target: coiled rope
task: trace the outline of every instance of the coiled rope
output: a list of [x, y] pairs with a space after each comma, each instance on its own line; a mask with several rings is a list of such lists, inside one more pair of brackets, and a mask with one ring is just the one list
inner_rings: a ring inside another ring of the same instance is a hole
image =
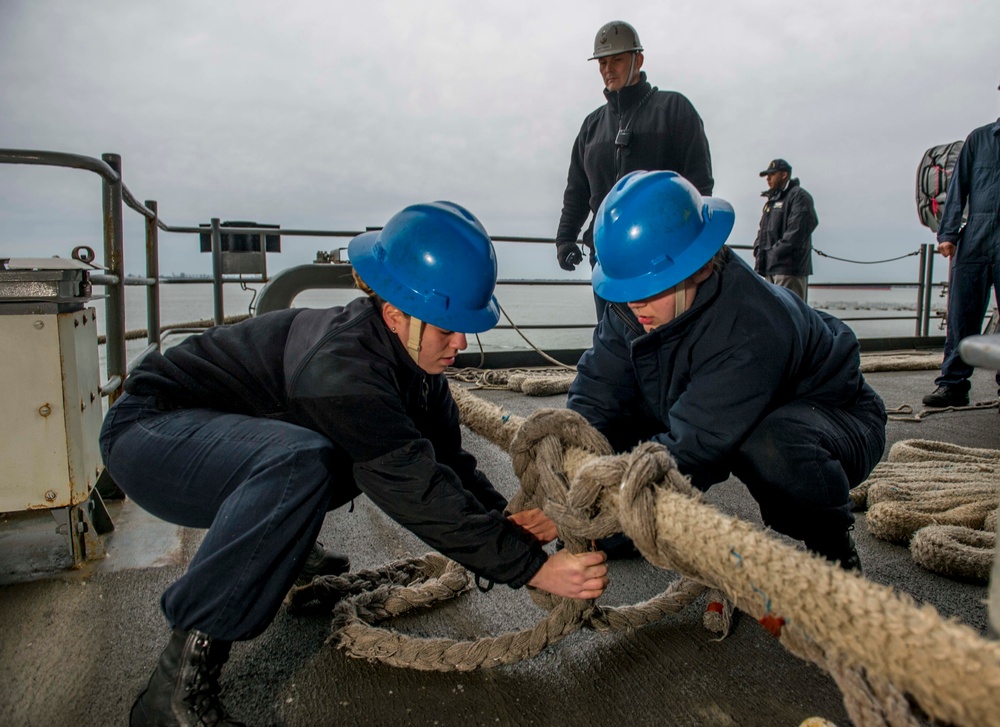
[[[550, 367], [503, 369], [463, 368], [450, 370], [447, 375], [454, 380], [472, 384], [473, 388], [489, 390], [509, 390], [523, 393], [529, 396], [546, 396], [567, 393], [576, 375], [575, 368], [560, 366], [556, 368]], [[861, 359], [861, 369], [863, 373], [890, 371], [934, 370], [940, 367], [941, 359], [940, 354], [913, 353], [892, 353], [862, 354]]]
[[868, 508], [867, 520], [870, 533], [880, 539], [909, 545], [913, 560], [928, 570], [948, 577], [967, 579], [986, 584], [989, 578], [996, 547], [997, 510], [1000, 505], [1000, 450], [969, 448], [946, 443], [915, 439], [898, 442], [891, 448], [887, 460], [877, 465], [868, 479], [850, 493], [856, 509]]
[[479, 369], [463, 368], [448, 373], [452, 380], [473, 384], [472, 388], [488, 390], [509, 390], [523, 393], [529, 396], [546, 396], [566, 393], [577, 375], [575, 369], [568, 372], [563, 368], [503, 369]]
[[[777, 635], [788, 650], [829, 670], [842, 691], [849, 716], [858, 727], [919, 724], [910, 709], [910, 698], [930, 717], [969, 727], [994, 723], [1000, 711], [1000, 644], [984, 640], [971, 628], [941, 617], [934, 608], [842, 569], [775, 538], [751, 524], [723, 514], [708, 505], [679, 472], [665, 447], [647, 442], [625, 455], [611, 455], [608, 445], [579, 415], [564, 409], [538, 411], [525, 421], [455, 386], [453, 390], [464, 424], [510, 453], [522, 486], [511, 505], [512, 511], [541, 504], [570, 550], [580, 551], [585, 541], [623, 529], [651, 564], [678, 572], [683, 577], [670, 587], [671, 606], [647, 608], [648, 603], [616, 610], [532, 592], [535, 601], [550, 609], [549, 616], [530, 632], [469, 642], [408, 637], [370, 625], [364, 618], [395, 610], [368, 602], [358, 609], [347, 596], [337, 606], [335, 629], [330, 638], [352, 655], [415, 668], [465, 670], [509, 663], [536, 653], [586, 623], [590, 628], [625, 627], [653, 619], [652, 612], [670, 613], [710, 585]], [[291, 605], [342, 598], [330, 579], [320, 579], [290, 594]], [[403, 589], [391, 583], [385, 586], [387, 603]], [[634, 608], [637, 619], [625, 615]]]

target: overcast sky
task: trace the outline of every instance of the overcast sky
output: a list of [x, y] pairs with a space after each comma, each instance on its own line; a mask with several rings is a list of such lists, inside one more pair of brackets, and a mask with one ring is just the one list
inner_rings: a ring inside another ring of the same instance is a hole
[[[572, 144], [585, 115], [604, 102], [596, 64], [588, 61], [595, 33], [604, 22], [620, 18], [634, 24], [646, 49], [644, 68], [654, 86], [685, 93], [703, 117], [714, 163], [715, 194], [732, 202], [738, 217], [730, 242], [752, 243], [760, 216], [761, 171], [773, 157], [785, 157], [815, 201], [820, 221], [813, 245], [830, 255], [868, 261], [903, 255], [935, 240], [917, 220], [913, 192], [916, 167], [926, 147], [958, 139], [1000, 115], [1000, 3], [995, 0], [816, 0], [794, 3], [765, 0], [671, 0], [659, 2], [389, 1], [218, 1], [0, 0], [0, 147], [64, 151], [95, 157], [109, 151], [122, 155], [125, 183], [139, 200], [157, 199], [162, 220], [171, 225], [196, 225], [216, 217], [282, 224], [286, 228], [356, 229], [383, 224], [394, 212], [413, 202], [447, 198], [470, 208], [493, 235], [555, 236]], [[101, 247], [101, 196], [98, 176], [78, 170], [0, 165], [0, 255], [65, 256], [78, 243]], [[162, 233], [162, 272], [207, 272], [211, 263], [192, 237]], [[815, 280], [916, 278], [915, 259], [898, 266], [848, 266], [817, 257]], [[551, 249], [532, 255], [522, 247], [501, 250], [501, 276], [563, 277]], [[339, 243], [287, 236], [270, 270], [311, 260], [316, 250]], [[142, 219], [127, 211], [126, 242], [130, 271], [141, 271]]]

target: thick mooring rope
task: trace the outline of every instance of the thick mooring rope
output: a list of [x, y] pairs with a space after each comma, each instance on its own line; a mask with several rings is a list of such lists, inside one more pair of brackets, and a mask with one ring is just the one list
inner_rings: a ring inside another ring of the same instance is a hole
[[856, 508], [868, 507], [867, 521], [870, 532], [880, 539], [909, 545], [914, 560], [926, 569], [949, 577], [967, 579], [985, 583], [989, 579], [996, 546], [996, 515], [1000, 502], [1000, 451], [963, 447], [947, 443], [924, 440], [904, 440], [893, 445], [886, 461], [876, 466], [869, 478], [850, 493]]
[[[425, 669], [472, 669], [507, 663], [532, 655], [584, 624], [594, 628], [636, 627], [683, 607], [710, 585], [773, 632], [790, 651], [827, 669], [842, 689], [848, 714], [858, 727], [918, 724], [909, 709], [910, 697], [932, 718], [970, 727], [994, 723], [1000, 713], [1000, 644], [986, 641], [970, 628], [942, 618], [934, 609], [802, 551], [737, 518], [725, 515], [704, 503], [662, 446], [646, 442], [627, 455], [611, 455], [607, 443], [578, 415], [567, 410], [541, 410], [525, 421], [458, 388], [453, 387], [464, 424], [510, 453], [522, 485], [511, 510], [540, 505], [555, 522], [568, 548], [579, 549], [586, 540], [624, 530], [651, 564], [679, 572], [684, 577], [671, 586], [676, 602], [649, 610], [643, 605], [613, 609], [532, 592], [537, 602], [552, 610], [539, 626], [517, 634], [471, 642], [407, 637], [369, 625], [394, 609], [368, 601], [360, 608], [348, 602], [338, 606], [337, 631], [329, 637], [356, 656]], [[292, 604], [321, 600], [331, 579], [320, 579], [292, 594]], [[410, 586], [396, 581], [386, 588], [386, 603]], [[629, 618], [630, 607], [643, 617]]]

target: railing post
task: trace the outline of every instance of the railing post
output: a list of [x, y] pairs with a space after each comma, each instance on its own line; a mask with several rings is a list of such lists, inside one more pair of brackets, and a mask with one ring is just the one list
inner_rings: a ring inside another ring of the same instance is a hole
[[926, 272], [925, 276], [926, 284], [924, 294], [924, 301], [925, 315], [923, 332], [923, 336], [929, 336], [930, 322], [932, 315], [932, 301], [934, 261], [935, 254], [933, 245], [929, 244], [925, 244], [926, 253]]
[[263, 281], [266, 283], [268, 279], [267, 274], [267, 262], [266, 239], [266, 233], [261, 232], [259, 236], [259, 240], [261, 260], [261, 264], [260, 268]]
[[917, 312], [915, 336], [920, 338], [924, 323], [926, 312], [924, 308], [924, 289], [926, 282], [925, 277], [925, 273], [927, 249], [925, 244], [921, 244], [919, 252], [918, 282], [917, 289], [917, 297], [916, 306]]
[[223, 325], [225, 316], [224, 312], [222, 266], [222, 251], [220, 225], [220, 218], [211, 218], [211, 234], [213, 281], [214, 321], [215, 325]]
[[[106, 308], [106, 366], [109, 379], [116, 376], [123, 382], [126, 375], [124, 267], [123, 253], [122, 174], [121, 156], [117, 154], [107, 153], [101, 157], [117, 174], [117, 180], [113, 182], [104, 179], [102, 184], [104, 239], [104, 264], [110, 274], [116, 276], [117, 282], [109, 287]], [[121, 395], [123, 388], [121, 384], [107, 397], [109, 406]]]
[[149, 345], [156, 344], [158, 351], [160, 347], [160, 299], [158, 253], [158, 208], [156, 200], [146, 200], [144, 205], [154, 213], [154, 218], [145, 217], [146, 237], [146, 276], [152, 279], [153, 283], [147, 287], [147, 341]]

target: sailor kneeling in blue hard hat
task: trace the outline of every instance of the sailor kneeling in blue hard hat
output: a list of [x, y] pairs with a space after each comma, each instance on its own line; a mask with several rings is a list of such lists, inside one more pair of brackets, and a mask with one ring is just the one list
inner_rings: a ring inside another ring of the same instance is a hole
[[131, 709], [130, 725], [238, 725], [219, 703], [219, 675], [233, 641], [254, 638], [268, 627], [293, 582], [302, 575], [337, 574], [348, 568], [347, 558], [324, 553], [315, 543], [326, 513], [363, 494], [427, 544], [488, 579], [517, 587], [528, 584], [565, 597], [597, 598], [608, 584], [604, 553], [546, 555], [541, 546], [555, 537], [555, 526], [539, 509], [504, 516], [506, 503], [462, 446], [457, 409], [443, 372], [467, 344], [465, 333], [492, 329], [500, 315], [494, 293], [497, 268], [493, 245], [479, 221], [459, 205], [442, 202], [410, 206], [390, 219], [383, 230], [356, 236], [347, 248], [360, 286], [368, 295], [339, 308], [279, 310], [232, 326], [215, 327], [141, 363], [126, 380], [126, 392], [108, 412], [100, 441], [105, 464], [118, 485], [144, 509], [170, 522], [209, 530], [185, 574], [165, 591], [160, 603], [173, 634], [146, 687]]
[[849, 569], [861, 567], [851, 533], [853, 525], [849, 489], [865, 480], [885, 449], [885, 405], [860, 374], [859, 344], [853, 332], [838, 319], [812, 309], [790, 291], [765, 282], [724, 244], [734, 225], [734, 209], [722, 199], [701, 196], [691, 184], [672, 172], [635, 172], [622, 178], [607, 195], [597, 214], [594, 237], [597, 259], [592, 285], [598, 295], [612, 302], [595, 331], [593, 346], [581, 359], [567, 406], [584, 415], [621, 453], [648, 439], [664, 444], [693, 484], [703, 490], [735, 474], [758, 502], [765, 525], [801, 541], [811, 550]]

